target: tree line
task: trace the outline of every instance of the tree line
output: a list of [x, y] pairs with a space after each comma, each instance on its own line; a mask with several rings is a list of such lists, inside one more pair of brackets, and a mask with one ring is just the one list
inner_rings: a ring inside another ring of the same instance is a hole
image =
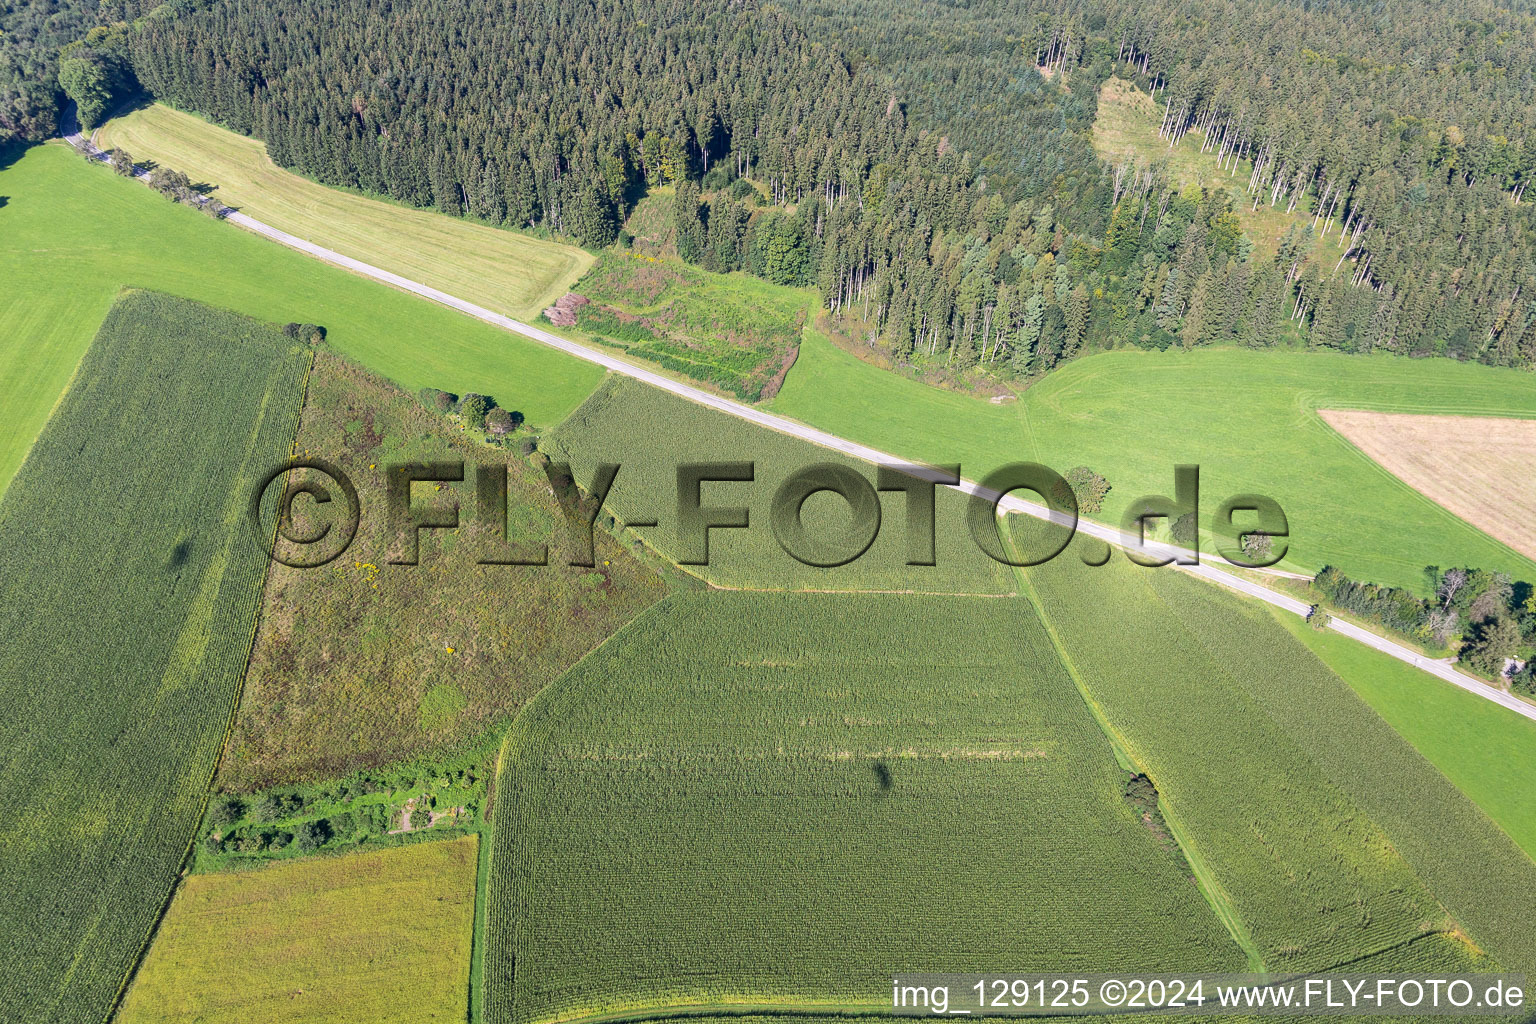
[[[158, 97], [265, 140], [275, 161], [318, 179], [457, 215], [608, 246], [647, 187], [678, 186], [674, 215], [680, 255], [694, 263], [814, 288], [843, 330], [886, 347], [894, 359], [951, 375], [1037, 375], [1080, 352], [1127, 342], [1146, 347], [1285, 344], [1473, 359], [1504, 366], [1536, 365], [1536, 312], [1531, 205], [1521, 200], [1536, 157], [1525, 128], [1536, 69], [1531, 14], [1475, 0], [1452, 16], [1424, 0], [1389, 0], [1372, 11], [1269, 0], [1173, 1], [1150, 8], [1124, 0], [1001, 0], [962, 7], [875, 0], [840, 5], [743, 3], [705, 11], [671, 0], [537, 5], [511, 0], [468, 8], [435, 0], [286, 0], [280, 6], [177, 0], [145, 18], [99, 31], [89, 76], [112, 95], [130, 75]], [[1231, 176], [1232, 188], [1203, 192], [1177, 188], [1158, 165], [1105, 167], [1091, 148], [1099, 85], [1118, 73], [1154, 96], [1165, 140], [1201, 145]], [[1241, 207], [1289, 209], [1298, 222], [1274, 253], [1256, 251], [1238, 227]], [[1340, 257], [1318, 258], [1315, 236], [1335, 239]], [[70, 89], [89, 98], [79, 73]]]

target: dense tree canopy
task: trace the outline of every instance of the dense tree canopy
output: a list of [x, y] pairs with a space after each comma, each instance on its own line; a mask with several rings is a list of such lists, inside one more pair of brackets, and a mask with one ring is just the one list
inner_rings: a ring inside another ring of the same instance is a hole
[[[1284, 0], [995, 0], [959, 6], [928, 0], [810, 0], [704, 8], [674, 0], [445, 4], [437, 0], [282, 0], [274, 4], [179, 0], [148, 17], [109, 8], [43, 17], [35, 6], [6, 15], [58, 49], [34, 84], [54, 75], [90, 118], [135, 75], [157, 96], [265, 140], [275, 160], [319, 179], [494, 223], [546, 230], [604, 247], [647, 186], [674, 185], [678, 254], [711, 270], [741, 269], [779, 283], [814, 286], [842, 328], [883, 344], [895, 359], [954, 376], [1038, 374], [1081, 351], [1126, 342], [1151, 347], [1285, 343], [1473, 359], [1510, 367], [1536, 364], [1536, 233], [1524, 191], [1535, 170], [1536, 20], [1528, 6], [1473, 0], [1452, 12], [1429, 0], [1300, 5]], [[1160, 165], [1104, 167], [1090, 145], [1099, 86], [1116, 73], [1153, 94], [1165, 140], [1197, 144], [1231, 174], [1231, 188], [1204, 193], [1170, 183]], [[1264, 206], [1292, 212], [1296, 226], [1273, 253], [1242, 237], [1239, 212]], [[0, 124], [33, 138], [10, 93]], [[1339, 259], [1317, 257], [1316, 234], [1334, 240]]]

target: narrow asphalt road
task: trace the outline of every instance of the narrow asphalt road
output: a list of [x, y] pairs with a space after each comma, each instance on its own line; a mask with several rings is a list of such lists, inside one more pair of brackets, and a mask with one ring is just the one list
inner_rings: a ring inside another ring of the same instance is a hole
[[[910, 461], [708, 392], [490, 310], [433, 288], [302, 239], [238, 212], [228, 212], [226, 221], [332, 264], [450, 307], [467, 315], [697, 403], [867, 462], [888, 465], [907, 465]], [[1426, 657], [1383, 636], [1334, 618], [1329, 627], [1337, 632], [1536, 722], [1536, 706], [1463, 674], [1448, 663]], [[1303, 617], [1310, 611], [1307, 604], [1207, 564], [1176, 565], [1179, 569]], [[1047, 507], [1009, 494], [998, 501], [999, 510], [1063, 523], [1062, 518]], [[1078, 531], [1123, 548], [1136, 546], [1119, 529], [1084, 519], [1077, 523]], [[997, 493], [963, 478], [957, 487], [965, 493], [995, 499]], [[98, 160], [107, 158], [76, 130], [64, 137], [78, 148], [87, 148]], [[1167, 545], [1148, 544], [1147, 551], [1165, 558], [1188, 553]], [[920, 467], [912, 467], [913, 476], [930, 476]]]

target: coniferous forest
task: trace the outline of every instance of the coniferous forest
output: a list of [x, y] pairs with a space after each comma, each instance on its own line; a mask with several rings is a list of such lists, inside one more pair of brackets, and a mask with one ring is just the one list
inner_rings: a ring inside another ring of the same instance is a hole
[[[678, 254], [712, 271], [743, 270], [777, 283], [812, 286], [843, 331], [881, 344], [896, 361], [1034, 376], [1081, 351], [1127, 342], [1145, 347], [1297, 344], [1355, 352], [1380, 350], [1530, 368], [1536, 361], [1532, 204], [1522, 200], [1536, 161], [1530, 113], [1536, 100], [1536, 19], [1529, 4], [1464, 3], [1453, 18], [1429, 0], [1301, 5], [1275, 0], [936, 3], [737, 3], [709, 10], [681, 2], [455, 5], [429, 0], [287, 0], [274, 4], [177, 0], [147, 16], [107, 9], [48, 23], [95, 30], [58, 67], [59, 82], [89, 123], [111, 96], [135, 87], [265, 141], [275, 161], [322, 181], [512, 227], [543, 229], [597, 248], [615, 241], [627, 212], [649, 186], [672, 185]], [[1095, 156], [1091, 136], [1100, 86], [1113, 74], [1152, 94], [1163, 140], [1198, 146], [1231, 175], [1231, 189], [1179, 188], [1158, 164], [1109, 166]], [[1296, 214], [1278, 247], [1256, 247], [1239, 228], [1239, 213], [1264, 207]], [[5, 130], [34, 138], [47, 104], [25, 121], [9, 84]], [[33, 33], [41, 50], [60, 41], [58, 28]], [[1338, 254], [1320, 259], [1317, 234]]]

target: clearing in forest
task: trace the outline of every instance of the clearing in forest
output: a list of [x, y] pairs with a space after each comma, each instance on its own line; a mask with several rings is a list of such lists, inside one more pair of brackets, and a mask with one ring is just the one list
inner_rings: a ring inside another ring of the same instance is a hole
[[1379, 465], [1439, 505], [1530, 558], [1536, 557], [1536, 419], [1512, 419], [1465, 416], [1384, 413], [1364, 410], [1318, 410], [1323, 419]]
[[528, 318], [567, 289], [591, 265], [593, 257], [582, 249], [426, 210], [419, 210], [323, 185], [275, 165], [261, 140], [245, 137], [189, 114], [155, 103], [110, 121], [96, 136], [101, 148], [120, 147], [141, 163], [147, 160], [184, 172], [197, 184], [210, 185], [217, 200], [283, 231], [508, 315]]
[[338, 857], [318, 857], [256, 870], [193, 875], [181, 885], [117, 1018], [121, 1024], [174, 1024], [234, 1019], [246, 1024], [398, 1024], [466, 1019], [478, 836], [449, 841], [423, 842], [388, 850]]
[[1001, 962], [1039, 969], [1241, 970], [1245, 958], [1202, 896], [1176, 846], [1127, 796], [1128, 777], [1063, 668], [1040, 621], [1021, 598], [694, 593], [670, 596], [532, 701], [509, 735], [498, 778], [487, 948], [488, 1022], [521, 1024], [623, 1009], [733, 1003], [810, 1007], [889, 1005], [890, 970], [975, 972]]
[[[1305, 199], [1295, 212], [1287, 214], [1284, 201], [1272, 207], [1265, 201], [1254, 210], [1252, 196], [1245, 191], [1253, 168], [1249, 161], [1240, 159], [1235, 167], [1219, 168], [1216, 154], [1199, 151], [1205, 134], [1193, 129], [1173, 147], [1157, 133], [1163, 113], [1161, 103], [1129, 81], [1112, 76], [1100, 88], [1097, 113], [1093, 127], [1093, 147], [1103, 161], [1115, 167], [1128, 159], [1140, 165], [1164, 164], [1172, 185], [1229, 190], [1243, 231], [1260, 248], [1273, 254], [1288, 229], [1311, 225], [1310, 197]], [[1320, 256], [1331, 252], [1333, 260], [1342, 255], [1337, 227], [1330, 237], [1312, 239], [1313, 251]]]
[[164, 904], [194, 836], [249, 650], [268, 555], [251, 530], [247, 512], [254, 487], [290, 452], [311, 351], [275, 327], [169, 295], [133, 291], [112, 308], [58, 408], [0, 504], [0, 764], [0, 806], [5, 807], [3, 889], [0, 906], [0, 1021], [81, 1021], [105, 1018]]

